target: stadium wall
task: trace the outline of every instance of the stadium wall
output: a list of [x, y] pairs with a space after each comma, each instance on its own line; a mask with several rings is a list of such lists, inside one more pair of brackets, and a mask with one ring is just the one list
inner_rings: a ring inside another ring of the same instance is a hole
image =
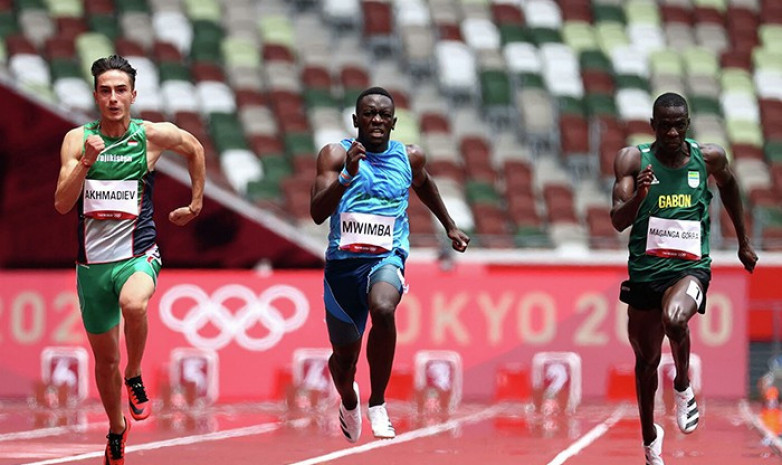
[[[627, 274], [623, 266], [492, 266], [463, 263], [447, 271], [434, 264], [411, 264], [406, 275], [410, 287], [399, 308], [397, 319], [399, 335], [395, 369], [409, 368], [417, 350], [454, 350], [461, 355], [464, 367], [464, 398], [485, 399], [492, 396], [496, 371], [507, 364], [518, 364], [528, 370], [533, 354], [544, 351], [574, 351], [582, 357], [584, 397], [605, 396], [610, 368], [633, 366], [632, 352], [626, 340], [626, 309], [617, 299], [619, 284]], [[280, 375], [290, 368], [293, 350], [304, 347], [328, 348], [322, 301], [322, 272], [315, 270], [265, 272], [164, 270], [149, 309], [150, 334], [144, 361], [144, 376], [153, 391], [166, 380], [172, 349], [183, 347], [199, 347], [214, 350], [219, 358], [219, 400], [267, 400], [280, 396]], [[41, 378], [41, 351], [48, 346], [88, 346], [81, 323], [73, 271], [21, 272], [0, 272], [0, 370], [0, 397], [29, 397], [32, 385]], [[746, 396], [749, 311], [752, 299], [781, 295], [775, 279], [782, 267], [760, 270], [752, 277], [736, 266], [716, 266], [705, 315], [696, 317], [692, 323], [693, 351], [703, 359], [703, 389], [706, 396], [735, 398]], [[358, 375], [360, 383], [368, 385], [367, 364], [362, 356]], [[89, 366], [89, 397], [97, 396]]]

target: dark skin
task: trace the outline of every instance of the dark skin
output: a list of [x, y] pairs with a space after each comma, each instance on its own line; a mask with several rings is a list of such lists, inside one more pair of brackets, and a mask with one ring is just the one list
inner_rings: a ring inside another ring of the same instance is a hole
[[[344, 166], [351, 175], [357, 175], [360, 162], [366, 158], [366, 152], [383, 153], [388, 147], [391, 132], [396, 124], [393, 101], [386, 96], [371, 94], [362, 98], [352, 119], [359, 135], [347, 151], [339, 144], [329, 144], [320, 151], [317, 160], [317, 173], [311, 196], [311, 217], [319, 225], [333, 214], [347, 188], [337, 181]], [[370, 369], [371, 391], [369, 406], [384, 404], [384, 394], [390, 377], [396, 344], [395, 310], [402, 298], [397, 289], [389, 283], [378, 282], [369, 290], [368, 299], [370, 316], [372, 323], [367, 342], [367, 357]], [[425, 168], [427, 158], [419, 146], [406, 145], [412, 173], [412, 188], [417, 195], [439, 220], [452, 242], [453, 249], [464, 253], [471, 239], [457, 227], [444, 205], [436, 185]], [[355, 408], [358, 401], [352, 387], [362, 342], [360, 338], [352, 344], [338, 346], [332, 345], [333, 352], [328, 364], [337, 390], [341, 396], [343, 405], [348, 409]]]
[[[690, 340], [688, 322], [697, 312], [696, 301], [685, 292], [692, 282], [703, 292], [703, 287], [699, 280], [691, 276], [686, 276], [667, 289], [663, 296], [661, 309], [641, 310], [629, 306], [628, 335], [636, 357], [635, 371], [637, 396], [644, 443], [649, 445], [657, 436], [654, 426], [654, 397], [658, 386], [657, 369], [661, 358], [663, 337], [668, 336], [676, 369], [674, 388], [681, 392], [689, 386], [689, 368]], [[615, 180], [613, 190], [612, 224], [617, 231], [622, 231], [633, 224], [642, 201], [648, 194], [654, 176], [651, 165], [641, 168], [641, 153], [637, 147], [626, 147], [619, 151], [614, 164]], [[713, 144], [704, 144], [701, 148], [708, 174], [716, 181], [721, 199], [731, 219], [738, 237], [738, 259], [751, 274], [757, 261], [757, 256], [750, 242], [744, 223], [744, 214], [738, 185], [723, 148]], [[655, 133], [654, 154], [661, 163], [675, 169], [686, 165], [690, 159], [690, 147], [685, 138], [689, 124], [688, 112], [685, 106], [655, 108], [651, 124]]]

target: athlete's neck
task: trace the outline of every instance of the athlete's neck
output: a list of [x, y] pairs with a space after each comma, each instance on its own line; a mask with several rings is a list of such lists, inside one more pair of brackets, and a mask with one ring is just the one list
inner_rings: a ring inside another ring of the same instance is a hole
[[677, 168], [686, 164], [689, 159], [690, 154], [689, 151], [689, 145], [686, 141], [676, 150], [670, 150], [659, 144], [655, 143], [654, 146], [654, 153], [657, 159], [664, 165], [670, 168]]
[[100, 120], [99, 125], [99, 130], [101, 134], [111, 138], [117, 138], [123, 136], [127, 131], [129, 127], [130, 123], [130, 117], [117, 121], [108, 121], [104, 119]]
[[367, 152], [374, 153], [382, 153], [388, 150], [389, 144], [389, 140], [382, 143], [375, 144], [366, 140], [362, 140], [361, 138], [357, 138], [358, 142], [360, 142], [365, 148]]

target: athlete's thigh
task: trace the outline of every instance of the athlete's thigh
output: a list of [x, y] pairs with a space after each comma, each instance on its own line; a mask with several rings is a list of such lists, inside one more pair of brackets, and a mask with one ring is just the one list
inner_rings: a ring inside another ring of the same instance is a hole
[[635, 353], [648, 360], [659, 357], [661, 350], [661, 345], [665, 334], [662, 319], [662, 315], [660, 309], [651, 309], [639, 310], [629, 305], [628, 310], [628, 336]]
[[666, 318], [673, 322], [686, 322], [694, 316], [703, 301], [705, 294], [701, 282], [694, 276], [687, 275], [668, 288], [663, 296], [663, 303], [662, 308]]
[[114, 288], [112, 278], [114, 264], [101, 264], [85, 265], [79, 264], [76, 271], [77, 279], [77, 289], [83, 323], [88, 334], [102, 334], [119, 324], [120, 312], [117, 293]]
[[148, 256], [139, 256], [128, 261], [119, 268], [115, 274], [115, 286], [118, 290], [119, 300], [121, 307], [134, 303], [141, 303], [145, 304], [151, 297], [155, 290], [157, 279], [160, 269], [160, 262], [152, 259]]
[[369, 293], [368, 298], [370, 310], [377, 308], [394, 309], [399, 303], [403, 293], [405, 284], [404, 277], [400, 268], [392, 264], [385, 264], [371, 272], [369, 279]]

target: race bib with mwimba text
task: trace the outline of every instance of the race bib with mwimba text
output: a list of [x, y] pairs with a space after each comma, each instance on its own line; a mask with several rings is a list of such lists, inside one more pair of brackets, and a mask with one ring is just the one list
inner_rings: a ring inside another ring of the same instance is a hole
[[346, 251], [378, 254], [389, 251], [393, 248], [395, 218], [384, 216], [351, 212], [342, 212], [340, 216], [340, 239], [339, 248]]
[[83, 212], [85, 216], [97, 219], [135, 219], [139, 213], [139, 192], [137, 180], [100, 180], [86, 179], [83, 192]]
[[646, 254], [666, 258], [676, 258], [690, 260], [699, 260], [701, 256], [701, 225], [700, 221], [688, 220], [666, 219], [651, 216], [649, 220], [646, 248]]

